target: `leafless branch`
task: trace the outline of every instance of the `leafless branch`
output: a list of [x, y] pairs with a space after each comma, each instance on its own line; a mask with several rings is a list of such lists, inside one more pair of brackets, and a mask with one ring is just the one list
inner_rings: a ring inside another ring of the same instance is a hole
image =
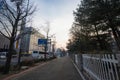
[[0, 22], [4, 28], [4, 29], [7, 33], [10, 38], [10, 32], [8, 32], [6, 24], [4, 23], [0, 20]]
[[4, 19], [5, 17], [10, 23], [12, 27], [14, 25], [13, 18], [10, 17], [10, 14], [8, 14], [8, 15], [4, 13], [0, 13], [2, 16], [3, 14]]
[[10, 40], [11, 39], [7, 36], [1, 31], [0, 30], [0, 34], [4, 36], [5, 37]]
[[[16, 19], [15, 14], [14, 15], [15, 11], [15, 10], [6, 3], [6, 0], [5, 2], [4, 0], [6, 9], [10, 12], [14, 19]], [[12, 12], [13, 10], [14, 12]], [[12, 9], [12, 10], [11, 11], [11, 9]]]
[[21, 20], [25, 18], [26, 16], [30, 16], [31, 15], [36, 11], [36, 7], [33, 7], [33, 5], [30, 5], [29, 0], [28, 0], [26, 9], [22, 11], [24, 12], [22, 12], [23, 14], [20, 19]]

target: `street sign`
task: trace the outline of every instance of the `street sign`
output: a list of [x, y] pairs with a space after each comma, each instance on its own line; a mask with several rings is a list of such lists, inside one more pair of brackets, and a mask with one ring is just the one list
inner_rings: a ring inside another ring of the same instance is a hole
[[38, 39], [38, 45], [43, 45], [47, 44], [47, 39]]

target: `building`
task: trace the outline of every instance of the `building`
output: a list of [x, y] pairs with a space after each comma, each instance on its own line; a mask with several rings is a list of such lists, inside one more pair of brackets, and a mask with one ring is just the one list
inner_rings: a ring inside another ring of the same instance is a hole
[[[8, 51], [10, 43], [10, 40], [5, 37], [4, 36], [0, 34], [0, 52], [2, 52], [6, 51], [4, 52]], [[19, 44], [20, 46], [19, 42], [21, 41], [17, 40], [16, 40], [14, 44], [14, 50], [16, 50], [16, 52], [19, 52]]]
[[[26, 34], [22, 35], [22, 36], [19, 40], [15, 41], [14, 46], [14, 48], [18, 53], [21, 49], [21, 52], [26, 53], [31, 53], [33, 51], [38, 50], [44, 52], [42, 51], [46, 51], [45, 50], [43, 45], [38, 45], [38, 39], [43, 39], [46, 37], [40, 33], [32, 27], [26, 27], [25, 26], [24, 31]], [[4, 36], [0, 34], [0, 51], [8, 51], [10, 42], [9, 39], [5, 38]]]
[[7, 51], [9, 49], [9, 45], [10, 43], [9, 39], [5, 38], [4, 36], [0, 34], [0, 51]]
[[38, 39], [43, 39], [46, 37], [40, 33], [35, 29], [32, 27], [27, 27], [23, 30], [26, 32], [30, 32], [26, 34], [25, 34], [21, 40], [21, 45], [20, 49], [21, 47], [21, 52], [22, 52], [26, 53], [24, 52], [28, 53], [32, 53], [32, 51], [44, 51], [44, 46], [41, 45], [40, 47], [38, 44]]

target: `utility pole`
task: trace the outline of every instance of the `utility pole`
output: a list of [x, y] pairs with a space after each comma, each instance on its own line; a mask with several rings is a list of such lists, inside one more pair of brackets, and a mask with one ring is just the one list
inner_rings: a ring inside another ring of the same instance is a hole
[[48, 45], [48, 35], [47, 35], [45, 47], [45, 61], [47, 59], [47, 55]]
[[48, 37], [50, 29], [50, 25], [48, 21], [47, 24], [46, 22], [47, 26], [45, 30], [46, 34], [46, 38], [45, 51], [45, 61], [47, 59], [47, 55], [48, 45], [48, 41], [49, 35]]

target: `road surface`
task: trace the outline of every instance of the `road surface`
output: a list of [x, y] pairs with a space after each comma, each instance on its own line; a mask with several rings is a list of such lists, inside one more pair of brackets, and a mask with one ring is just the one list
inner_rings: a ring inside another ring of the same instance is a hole
[[34, 70], [27, 73], [25, 73], [15, 78], [9, 79], [12, 80], [82, 80], [80, 76], [72, 63], [69, 57], [61, 57], [63, 58], [59, 58], [51, 61], [42, 66], [39, 67], [35, 69]]

